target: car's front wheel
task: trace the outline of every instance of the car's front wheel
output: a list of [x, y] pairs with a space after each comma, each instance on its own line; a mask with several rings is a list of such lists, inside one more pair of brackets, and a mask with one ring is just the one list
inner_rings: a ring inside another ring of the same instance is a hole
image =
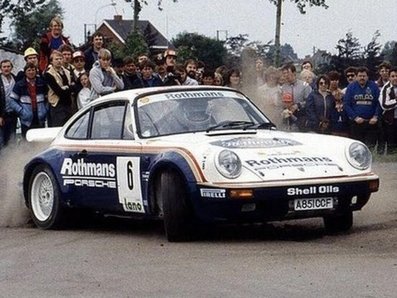
[[351, 211], [347, 211], [341, 214], [325, 216], [323, 219], [324, 223], [325, 229], [328, 233], [332, 233], [345, 232], [352, 228], [353, 222], [353, 212]]
[[173, 242], [186, 241], [191, 239], [193, 230], [193, 214], [191, 206], [189, 205], [186, 188], [181, 177], [175, 171], [164, 171], [160, 177], [160, 194], [164, 216], [164, 222], [165, 230], [168, 241]]
[[30, 181], [28, 193], [28, 202], [32, 218], [34, 222], [39, 228], [46, 229], [53, 229], [58, 228], [61, 226], [64, 213], [63, 207], [60, 201], [60, 194], [56, 180], [51, 170], [47, 166], [41, 165], [33, 170]]

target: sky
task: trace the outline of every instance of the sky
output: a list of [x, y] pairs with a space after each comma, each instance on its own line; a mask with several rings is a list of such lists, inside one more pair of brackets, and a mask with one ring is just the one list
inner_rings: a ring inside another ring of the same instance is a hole
[[[314, 48], [336, 53], [335, 47], [339, 39], [344, 38], [347, 32], [351, 31], [354, 37], [358, 38], [361, 45], [365, 46], [370, 42], [377, 29], [382, 34], [378, 40], [382, 45], [388, 41], [397, 40], [396, 22], [397, 18], [397, 6], [396, 0], [327, 0], [328, 9], [317, 7], [308, 7], [305, 15], [300, 14], [295, 4], [287, 0], [283, 4], [281, 36], [281, 44], [289, 43], [301, 59], [312, 54]], [[148, 20], [169, 39], [175, 38], [178, 33], [185, 32], [193, 32], [214, 38], [218, 36], [222, 39], [226, 36], [236, 36], [240, 34], [248, 34], [249, 41], [260, 41], [264, 43], [274, 40], [276, 16], [276, 7], [267, 0], [178, 0], [177, 4], [169, 0], [163, 0], [163, 11], [158, 11], [157, 6], [158, 0], [146, 0], [150, 4], [143, 7], [140, 16], [140, 20]], [[84, 23], [89, 31], [95, 23], [100, 24], [103, 19], [112, 19], [115, 14], [120, 14], [125, 19], [133, 19], [133, 10], [130, 3], [120, 0], [113, 0], [117, 5], [111, 6], [112, 0], [59, 0], [64, 10], [64, 33], [69, 36], [72, 42], [77, 45], [81, 44], [84, 40]]]

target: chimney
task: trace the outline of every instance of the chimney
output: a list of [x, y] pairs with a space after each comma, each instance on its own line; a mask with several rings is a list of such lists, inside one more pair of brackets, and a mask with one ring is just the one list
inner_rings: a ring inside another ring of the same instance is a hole
[[117, 21], [122, 21], [122, 15], [114, 15], [114, 20]]

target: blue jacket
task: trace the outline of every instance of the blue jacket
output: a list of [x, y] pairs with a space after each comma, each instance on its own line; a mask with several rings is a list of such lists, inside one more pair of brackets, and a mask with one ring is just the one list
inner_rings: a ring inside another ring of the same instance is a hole
[[[26, 79], [22, 79], [16, 83], [11, 94], [11, 107], [18, 115], [22, 124], [26, 126], [30, 127], [34, 117], [32, 107], [31, 100], [30, 96], [28, 92], [28, 83]], [[47, 116], [48, 110], [48, 104], [45, 96], [48, 90], [47, 86], [42, 78], [37, 76], [36, 79], [36, 87], [37, 109], [38, 118], [40, 122], [40, 124], [44, 124]]]
[[378, 100], [380, 92], [378, 87], [376, 83], [372, 81], [368, 81], [364, 87], [363, 87], [356, 81], [348, 85], [344, 98], [344, 107], [347, 114], [350, 120], [354, 120], [357, 116], [368, 120], [375, 116], [381, 116], [381, 108]]

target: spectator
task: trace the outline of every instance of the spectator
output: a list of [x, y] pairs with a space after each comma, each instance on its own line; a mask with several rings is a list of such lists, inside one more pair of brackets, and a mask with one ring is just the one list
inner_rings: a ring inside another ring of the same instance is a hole
[[0, 68], [1, 72], [0, 77], [0, 149], [8, 144], [11, 140], [15, 140], [16, 131], [17, 123], [17, 116], [11, 107], [11, 94], [16, 82], [14, 75], [12, 73], [13, 65], [11, 61], [7, 59], [0, 61]]
[[225, 78], [225, 86], [239, 90], [241, 90], [241, 79], [240, 70], [236, 68], [234, 68], [229, 70]]
[[292, 95], [287, 93], [282, 97], [283, 109], [281, 113], [282, 121], [281, 128], [282, 130], [293, 131], [299, 131], [298, 125], [297, 124], [298, 118], [296, 115], [297, 110], [297, 106], [293, 101]]
[[356, 80], [356, 74], [357, 70], [356, 67], [349, 66], [349, 67], [344, 70], [344, 74], [346, 78], [347, 84], [347, 86], [343, 89], [342, 90], [343, 94], [345, 94], [348, 85]]
[[214, 83], [212, 83], [216, 86], [223, 86], [224, 84], [223, 78], [221, 74], [216, 72], [214, 74]]
[[303, 69], [300, 74], [299, 77], [302, 81], [313, 89], [316, 87], [315, 76], [315, 74], [311, 71], [307, 69]]
[[202, 85], [214, 85], [215, 73], [213, 71], [207, 70], [203, 72]]
[[51, 54], [50, 59], [51, 64], [48, 68], [44, 75], [44, 78], [48, 85], [48, 100], [50, 104], [49, 113], [49, 127], [63, 126], [72, 114], [71, 80], [71, 76], [69, 71], [63, 67], [63, 54], [55, 49]]
[[122, 75], [122, 77], [124, 85], [124, 90], [134, 89], [143, 87], [143, 83], [141, 79], [136, 70], [136, 66], [132, 57], [128, 56], [123, 59], [124, 69], [124, 71]]
[[188, 76], [186, 70], [186, 68], [181, 64], [177, 64], [176, 66], [175, 64], [175, 68], [174, 72], [177, 79], [181, 86], [182, 85], [187, 85], [194, 86], [198, 85], [198, 82], [194, 79]]
[[330, 84], [329, 89], [335, 100], [334, 107], [331, 111], [330, 120], [331, 130], [331, 134], [341, 136], [348, 137], [350, 128], [349, 127], [349, 120], [344, 109], [343, 104], [343, 93], [339, 86], [340, 74], [336, 71], [331, 71], [328, 73], [328, 77], [330, 80]]
[[155, 64], [149, 60], [142, 62], [141, 66], [140, 64], [141, 77], [143, 85], [143, 87], [154, 87], [161, 86], [164, 84], [163, 83], [160, 78], [156, 75], [154, 75], [154, 72]]
[[287, 99], [292, 98], [293, 104], [295, 107], [293, 108], [294, 114], [297, 118], [297, 125], [300, 131], [305, 131], [306, 127], [306, 113], [305, 109], [306, 105], [306, 101], [308, 97], [312, 90], [312, 88], [301, 80], [297, 79], [296, 74], [296, 69], [294, 65], [289, 63], [284, 65], [281, 69], [282, 73], [282, 78], [285, 83], [281, 86], [282, 98], [286, 97]]
[[193, 59], [187, 59], [184, 65], [187, 76], [195, 80], [196, 80], [197, 68], [197, 61]]
[[89, 73], [89, 77], [93, 90], [99, 95], [97, 96], [102, 96], [107, 94], [112, 93], [118, 90], [123, 90], [124, 86], [123, 79], [119, 78], [115, 70], [111, 66], [111, 52], [108, 50], [103, 48], [99, 50], [98, 57], [98, 61], [95, 62], [92, 68]]
[[84, 72], [78, 78], [79, 82], [82, 87], [77, 96], [77, 105], [78, 109], [80, 109], [84, 107], [93, 100], [98, 97], [92, 89], [89, 79], [88, 73]]
[[330, 123], [330, 118], [331, 112], [334, 108], [335, 103], [335, 99], [329, 91], [330, 81], [328, 77], [324, 75], [320, 75], [317, 80], [316, 89], [313, 90], [308, 97], [306, 105], [307, 121], [307, 126], [309, 130], [313, 131], [318, 133], [329, 134], [331, 130]]
[[88, 73], [85, 68], [85, 56], [83, 52], [81, 51], [75, 51], [72, 56], [72, 63], [74, 67], [73, 73], [75, 78], [79, 78], [82, 74], [87, 72]]
[[[386, 145], [387, 141], [386, 127], [388, 124], [384, 122], [383, 115], [382, 113], [378, 119], [378, 132], [377, 137], [378, 135], [377, 144], [377, 153], [381, 155], [385, 153]], [[391, 66], [392, 65], [388, 62], [384, 61], [378, 67], [379, 78], [376, 82], [380, 90], [389, 80], [389, 74]]]
[[383, 111], [384, 129], [385, 137], [387, 141], [387, 153], [390, 154], [397, 153], [397, 67], [391, 67], [390, 72], [389, 81], [382, 88], [380, 93], [379, 100], [381, 107]]
[[[42, 75], [40, 71], [39, 70], [39, 59], [38, 61], [39, 56], [35, 49], [31, 47], [28, 47], [24, 52], [24, 59], [26, 63], [33, 63], [38, 69], [38, 75]], [[24, 73], [23, 69], [18, 72], [16, 77], [15, 80], [18, 81], [23, 78], [24, 78]]]
[[347, 114], [351, 122], [350, 126], [351, 130], [351, 137], [364, 142], [372, 151], [375, 147], [378, 131], [377, 126], [378, 118], [381, 113], [381, 108], [378, 100], [379, 94], [379, 89], [375, 82], [369, 80], [368, 77], [369, 70], [365, 67], [359, 67], [357, 70], [357, 80], [348, 85], [344, 98], [344, 106]]
[[62, 35], [63, 25], [62, 20], [58, 17], [54, 17], [50, 22], [49, 31], [43, 34], [40, 41], [39, 67], [40, 72], [44, 72], [48, 66], [50, 56], [53, 50], [57, 50], [62, 44], [66, 44], [70, 45], [68, 38]]
[[164, 62], [168, 73], [172, 73], [174, 70], [174, 69], [176, 62], [177, 56], [175, 51], [171, 49], [167, 49], [164, 53], [163, 58], [164, 56]]
[[255, 66], [256, 80], [256, 84], [258, 88], [264, 84], [265, 84], [264, 73], [265, 72], [263, 60], [261, 57], [257, 57], [257, 58], [255, 61]]
[[281, 127], [282, 122], [281, 113], [283, 109], [283, 104], [281, 100], [281, 90], [278, 82], [281, 75], [280, 71], [274, 67], [270, 65], [264, 73], [265, 84], [259, 87], [257, 91], [257, 95], [258, 96], [254, 97], [254, 102], [257, 106], [277, 127]]
[[138, 65], [139, 65], [145, 61], [148, 61], [149, 59], [149, 58], [148, 54], [144, 53], [142, 53], [138, 55], [137, 59]]
[[389, 81], [389, 75], [391, 67], [391, 65], [389, 62], [383, 61], [378, 67], [379, 78], [378, 79], [376, 82], [380, 89], [381, 88]]
[[104, 37], [102, 33], [98, 31], [92, 35], [91, 42], [91, 47], [84, 51], [85, 59], [85, 69], [89, 72], [94, 64], [98, 59], [98, 56], [99, 50], [103, 48], [104, 44]]
[[25, 78], [17, 82], [14, 87], [11, 96], [11, 107], [19, 117], [21, 124], [21, 134], [24, 139], [28, 130], [32, 128], [39, 128], [44, 127], [48, 111], [48, 104], [46, 100], [47, 87], [43, 79], [39, 76], [37, 76], [37, 67], [34, 63], [29, 63], [24, 66]]
[[314, 73], [314, 68], [312, 62], [309, 60], [304, 60], [301, 65], [302, 71], [305, 70], [307, 70], [313, 73]]

